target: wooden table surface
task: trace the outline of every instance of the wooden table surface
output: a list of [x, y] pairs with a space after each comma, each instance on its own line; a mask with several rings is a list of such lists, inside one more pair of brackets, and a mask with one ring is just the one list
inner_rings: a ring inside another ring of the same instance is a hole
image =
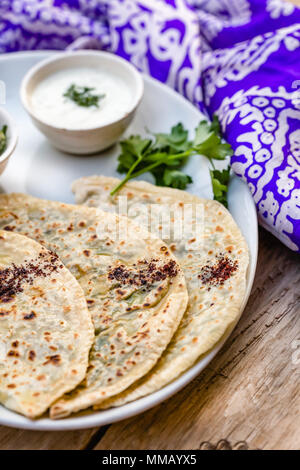
[[[265, 230], [260, 229], [259, 255], [255, 280], [250, 298], [240, 321], [228, 341], [207, 368], [183, 390], [162, 404], [144, 413], [116, 424], [94, 429], [71, 432], [36, 432], [0, 426], [0, 450], [31, 449], [52, 450], [95, 449], [99, 450], [118, 449], [264, 449], [300, 449], [300, 256], [290, 251]], [[300, 6], [300, 0], [291, 0], [295, 5]]]
[[162, 404], [140, 415], [116, 424], [100, 428], [73, 432], [36, 432], [0, 427], [0, 449], [181, 449], [239, 448], [260, 449], [300, 449], [300, 257], [286, 248], [269, 233], [261, 229], [257, 272], [250, 299], [238, 325], [224, 347], [206, 369], [183, 390]]

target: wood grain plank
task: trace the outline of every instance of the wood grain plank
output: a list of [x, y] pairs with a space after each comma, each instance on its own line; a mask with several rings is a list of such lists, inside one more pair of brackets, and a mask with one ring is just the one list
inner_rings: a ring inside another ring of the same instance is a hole
[[[299, 270], [299, 257], [285, 248], [268, 233], [262, 230], [257, 274], [252, 294], [240, 323], [222, 350], [206, 370], [181, 392], [165, 403], [142, 415], [111, 426], [98, 444], [97, 449], [182, 449], [213, 448], [219, 443], [218, 448], [243, 447], [271, 449], [300, 449], [300, 443], [300, 399], [299, 395], [300, 377], [300, 365], [291, 359], [296, 352], [293, 348], [300, 339]], [[53, 450], [86, 448], [99, 431], [95, 429], [69, 432], [37, 432], [14, 429], [0, 426], [0, 450], [30, 449]], [[295, 5], [300, 6], [300, 0], [291, 0]]]
[[97, 431], [97, 429], [63, 432], [43, 432], [23, 430], [19, 430], [1, 426], [0, 429], [0, 450], [80, 450], [86, 448], [86, 447], [91, 439]]
[[284, 0], [290, 2], [299, 7], [300, 7], [300, 0]]
[[300, 448], [300, 393], [300, 370], [295, 349], [295, 341], [300, 339], [299, 291], [300, 279], [300, 260], [298, 255], [290, 251], [265, 231], [261, 230], [260, 248], [256, 278], [250, 299], [241, 320], [229, 340], [209, 367], [181, 392], [163, 404], [141, 415], [111, 426], [96, 449], [196, 449], [204, 446], [204, 442], [208, 441], [215, 445], [220, 439], [226, 439], [232, 446], [238, 441], [245, 441], [250, 448], [273, 449], [291, 449]]

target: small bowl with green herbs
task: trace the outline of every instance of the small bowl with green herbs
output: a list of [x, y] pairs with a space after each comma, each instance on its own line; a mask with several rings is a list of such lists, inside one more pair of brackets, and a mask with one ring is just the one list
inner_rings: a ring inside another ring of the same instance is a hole
[[10, 157], [14, 151], [17, 143], [17, 135], [16, 126], [13, 120], [9, 114], [5, 109], [0, 107], [0, 174], [2, 174], [7, 164]]
[[144, 86], [141, 74], [127, 61], [111, 53], [99, 51], [86, 51], [62, 52], [39, 63], [27, 72], [21, 84], [21, 98], [23, 105], [36, 126], [50, 141], [55, 147], [66, 152], [74, 154], [90, 154], [103, 150], [118, 141], [132, 120], [143, 95]]

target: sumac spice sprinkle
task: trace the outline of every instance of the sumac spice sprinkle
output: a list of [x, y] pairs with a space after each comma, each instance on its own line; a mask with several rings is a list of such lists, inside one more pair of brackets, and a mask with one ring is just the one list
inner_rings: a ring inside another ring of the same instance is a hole
[[35, 312], [31, 311], [31, 313], [26, 315], [23, 317], [25, 321], [26, 320], [31, 320], [35, 318], [36, 316]]
[[171, 260], [167, 263], [161, 265], [157, 259], [153, 259], [150, 261], [146, 261], [140, 262], [138, 267], [131, 269], [122, 264], [109, 271], [108, 278], [112, 281], [117, 281], [124, 285], [130, 285], [147, 287], [153, 284], [153, 283], [162, 281], [167, 278], [171, 278], [176, 276], [178, 272], [178, 264], [173, 260]]
[[211, 286], [216, 286], [223, 285], [226, 280], [230, 278], [233, 273], [237, 270], [238, 266], [238, 262], [232, 260], [226, 256], [220, 254], [217, 261], [215, 265], [207, 265], [203, 266], [198, 276], [202, 283]]
[[14, 264], [8, 268], [0, 270], [0, 302], [11, 302], [16, 294], [22, 292], [24, 283], [33, 284], [34, 279], [40, 277], [44, 278], [48, 276], [52, 273], [63, 267], [57, 255], [52, 252], [41, 252], [37, 259], [26, 261], [21, 265], [18, 266]]

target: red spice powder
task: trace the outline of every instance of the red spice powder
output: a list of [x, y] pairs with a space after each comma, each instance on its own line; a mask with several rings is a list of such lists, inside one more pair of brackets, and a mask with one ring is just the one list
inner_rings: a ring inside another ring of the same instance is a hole
[[204, 284], [211, 286], [216, 286], [223, 285], [225, 281], [231, 277], [234, 272], [238, 269], [238, 262], [232, 260], [226, 256], [220, 254], [217, 263], [213, 265], [208, 264], [202, 267], [198, 277], [202, 282]]
[[120, 265], [112, 269], [108, 274], [108, 278], [111, 280], [115, 280], [119, 281], [123, 285], [127, 285], [144, 286], [145, 288], [151, 285], [156, 282], [159, 282], [167, 278], [171, 278], [176, 276], [178, 272], [178, 266], [174, 260], [171, 260], [167, 263], [161, 265], [157, 259], [152, 259], [150, 262], [146, 260], [142, 261], [142, 266], [136, 267], [134, 271], [129, 269], [124, 265]]
[[47, 277], [53, 272], [63, 267], [57, 255], [52, 252], [41, 252], [36, 260], [25, 261], [23, 265], [18, 266], [13, 263], [11, 267], [0, 270], [0, 302], [12, 302], [14, 295], [23, 291], [23, 284], [26, 283], [33, 284], [34, 279], [38, 277]]

